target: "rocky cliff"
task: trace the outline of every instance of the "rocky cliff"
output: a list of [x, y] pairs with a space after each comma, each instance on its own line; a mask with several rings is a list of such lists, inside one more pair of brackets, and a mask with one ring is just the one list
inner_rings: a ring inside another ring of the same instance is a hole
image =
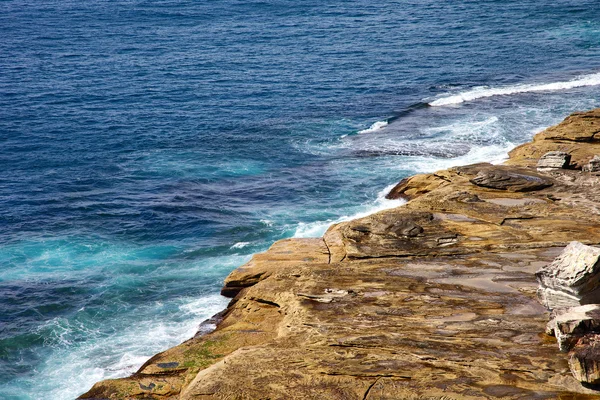
[[[600, 150], [600, 109], [568, 116], [562, 123], [536, 135], [533, 141], [513, 149], [505, 165], [477, 164], [412, 177], [399, 183], [388, 196], [408, 199], [407, 205], [332, 226], [321, 239], [284, 239], [229, 275], [222, 293], [233, 298], [227, 309], [217, 317], [217, 329], [156, 355], [129, 378], [98, 382], [82, 399], [373, 399], [595, 399], [599, 391], [582, 385], [570, 374], [567, 357], [560, 353], [555, 339], [544, 332], [549, 315], [536, 299], [536, 271], [551, 262], [571, 240], [600, 245], [600, 175], [581, 171]], [[564, 166], [537, 169], [538, 160], [549, 151], [569, 153], [570, 158]]]

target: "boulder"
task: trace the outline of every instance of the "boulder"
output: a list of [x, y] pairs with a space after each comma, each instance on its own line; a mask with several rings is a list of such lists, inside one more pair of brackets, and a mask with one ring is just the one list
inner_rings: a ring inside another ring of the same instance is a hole
[[584, 166], [583, 169], [584, 172], [596, 172], [600, 171], [600, 156], [596, 155], [589, 161], [589, 163]]
[[537, 164], [537, 169], [541, 170], [552, 169], [560, 169], [567, 168], [570, 163], [571, 157], [568, 153], [559, 151], [551, 151], [544, 154], [539, 160]]
[[556, 259], [536, 272], [536, 276], [540, 285], [537, 292], [540, 302], [549, 309], [574, 307], [579, 305], [596, 303], [600, 302], [600, 249], [585, 245], [579, 242], [571, 242]]
[[585, 384], [595, 385], [600, 384], [600, 334], [591, 334], [585, 336], [578, 340], [573, 349], [569, 354], [569, 366], [574, 377], [581, 382]]
[[572, 348], [579, 339], [586, 335], [591, 333], [600, 334], [600, 304], [591, 304], [559, 310], [548, 324], [547, 331], [550, 334], [554, 334], [557, 339], [560, 351], [567, 352]]

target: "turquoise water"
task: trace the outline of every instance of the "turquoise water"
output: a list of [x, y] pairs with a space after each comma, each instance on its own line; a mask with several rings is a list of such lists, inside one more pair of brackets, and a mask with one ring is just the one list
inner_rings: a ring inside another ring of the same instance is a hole
[[2, 0], [0, 8], [0, 230], [0, 399], [70, 399], [85, 391], [97, 380], [128, 375], [155, 353], [193, 336], [200, 322], [224, 307], [228, 301], [218, 295], [224, 276], [279, 238], [318, 236], [333, 222], [400, 204], [382, 199], [387, 187], [408, 175], [474, 162], [503, 160], [508, 150], [573, 111], [600, 106], [600, 4], [594, 1], [564, 1], [550, 5], [540, 1], [388, 2], [345, 1], [292, 3], [283, 1], [49, 1]]

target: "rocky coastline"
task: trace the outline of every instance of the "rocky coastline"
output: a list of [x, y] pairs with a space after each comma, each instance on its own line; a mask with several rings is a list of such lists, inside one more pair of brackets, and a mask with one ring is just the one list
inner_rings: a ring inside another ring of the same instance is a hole
[[[558, 125], [537, 134], [532, 141], [513, 149], [504, 165], [476, 164], [405, 178], [387, 196], [407, 199], [406, 205], [330, 227], [322, 238], [281, 240], [227, 277], [221, 294], [233, 298], [226, 310], [212, 318], [217, 328], [154, 356], [130, 377], [99, 382], [80, 399], [495, 399], [584, 399], [600, 397], [597, 387], [583, 384], [571, 374], [570, 358], [561, 352], [553, 333], [570, 319], [555, 315], [548, 330], [549, 310], [538, 301], [536, 273], [552, 263], [572, 240], [588, 245], [600, 245], [600, 160], [593, 158], [600, 153], [600, 109], [572, 114]], [[579, 340], [574, 349], [585, 356], [594, 345]], [[557, 335], [562, 346], [573, 338]], [[589, 306], [581, 313], [600, 312]]]

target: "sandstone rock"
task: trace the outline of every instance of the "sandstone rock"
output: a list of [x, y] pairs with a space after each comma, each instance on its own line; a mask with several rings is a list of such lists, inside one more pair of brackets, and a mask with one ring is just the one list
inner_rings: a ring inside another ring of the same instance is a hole
[[572, 167], [580, 169], [596, 154], [600, 154], [600, 112], [600, 108], [591, 111], [574, 113], [569, 116], [561, 123], [535, 135], [533, 141], [522, 145], [509, 152], [510, 158], [506, 164], [532, 167], [536, 165], [540, 157], [549, 151], [558, 151], [565, 152], [571, 155]]
[[593, 333], [600, 334], [600, 304], [590, 304], [564, 309], [558, 310], [554, 318], [548, 323], [547, 332], [556, 336], [558, 342], [559, 348], [562, 352], [568, 352], [580, 338], [588, 334]]
[[584, 166], [583, 169], [584, 172], [596, 172], [600, 171], [600, 156], [596, 155], [589, 161], [589, 163]]
[[559, 140], [579, 142], [589, 142], [599, 139], [595, 136], [600, 132], [600, 109], [595, 109], [590, 111], [573, 113], [567, 117], [558, 125], [548, 128], [542, 133], [545, 140]]
[[421, 174], [415, 176], [403, 179], [395, 186], [390, 191], [386, 196], [386, 199], [398, 199], [409, 200], [432, 191], [439, 187], [448, 183], [444, 178], [435, 174]]
[[[545, 310], [537, 301], [535, 271], [552, 261], [571, 240], [600, 243], [600, 176], [569, 169], [555, 170], [551, 177], [536, 173], [537, 160], [548, 151], [566, 151], [580, 167], [600, 152], [593, 127], [600, 116], [599, 111], [576, 115], [563, 124], [564, 134], [538, 135], [536, 141], [511, 154], [508, 165], [478, 164], [414, 176], [398, 184], [396, 194], [409, 200], [404, 206], [331, 226], [322, 239], [291, 239], [278, 242], [229, 275], [223, 292], [235, 297], [216, 321], [217, 328], [154, 356], [130, 377], [100, 382], [80, 398], [111, 399], [288, 399], [333, 398], [346, 399], [477, 399], [592, 398], [598, 393], [581, 385], [569, 372], [566, 358], [561, 356], [553, 339], [540, 334], [547, 322]], [[481, 171], [510, 176], [502, 191], [471, 183]], [[538, 191], [518, 191], [539, 178], [552, 185]], [[574, 141], [580, 126], [587, 141]]]
[[569, 366], [574, 377], [582, 383], [594, 385], [600, 384], [600, 334], [591, 334], [585, 336], [578, 340], [572, 351], [569, 354]]
[[269, 256], [265, 257], [264, 253], [255, 254], [250, 261], [233, 271], [225, 280], [224, 285], [221, 290], [221, 294], [226, 297], [234, 297], [243, 289], [254, 285], [270, 276], [273, 272], [278, 271], [304, 263], [323, 262], [329, 262], [329, 250], [323, 239], [317, 238], [294, 239], [293, 240], [287, 239], [281, 240], [273, 244], [269, 250]]
[[478, 186], [500, 190], [506, 190], [516, 192], [523, 192], [539, 190], [553, 185], [552, 181], [533, 173], [528, 174], [509, 171], [498, 168], [489, 168], [480, 171], [470, 182]]
[[579, 242], [571, 242], [553, 262], [536, 272], [536, 276], [540, 284], [538, 295], [541, 303], [550, 309], [571, 307], [579, 305], [600, 302], [600, 249], [585, 245]]
[[543, 155], [539, 160], [537, 164], [537, 168], [541, 170], [550, 169], [559, 169], [566, 168], [570, 165], [571, 156], [567, 153], [559, 151], [552, 151]]

